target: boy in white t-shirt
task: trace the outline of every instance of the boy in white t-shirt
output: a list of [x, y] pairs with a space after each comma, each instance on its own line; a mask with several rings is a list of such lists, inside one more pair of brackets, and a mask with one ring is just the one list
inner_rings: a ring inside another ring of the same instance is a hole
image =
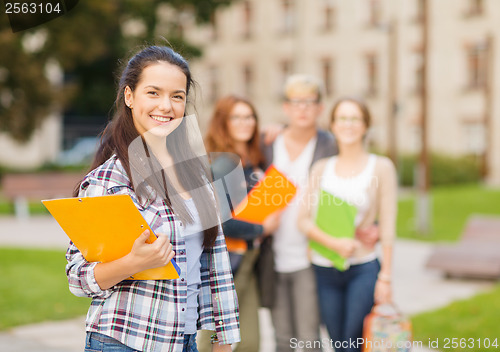
[[319, 159], [337, 154], [337, 150], [333, 136], [326, 132], [319, 130], [317, 126], [318, 119], [324, 109], [321, 100], [321, 84], [314, 77], [307, 75], [292, 75], [286, 82], [284, 91], [285, 99], [283, 109], [289, 119], [289, 123], [272, 144], [263, 148], [268, 164], [272, 164], [298, 186], [298, 192], [282, 213], [280, 226], [274, 234], [273, 246], [276, 276], [275, 298], [271, 311], [276, 334], [276, 350], [280, 352], [293, 350], [294, 347], [304, 347], [303, 351], [321, 351], [319, 332], [320, 323], [315, 279], [308, 256], [308, 244], [306, 236], [297, 228], [297, 214], [302, 193], [307, 185], [309, 171], [312, 164]]

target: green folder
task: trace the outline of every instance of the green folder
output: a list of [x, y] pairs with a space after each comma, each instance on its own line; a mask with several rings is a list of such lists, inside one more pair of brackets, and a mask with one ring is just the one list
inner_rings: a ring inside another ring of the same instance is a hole
[[[315, 220], [316, 225], [324, 232], [332, 236], [339, 238], [354, 238], [355, 230], [355, 218], [357, 211], [356, 207], [324, 190], [320, 190], [320, 197]], [[309, 240], [309, 246], [316, 252], [331, 261], [336, 269], [343, 271], [348, 268], [347, 260], [336, 252], [315, 241]]]

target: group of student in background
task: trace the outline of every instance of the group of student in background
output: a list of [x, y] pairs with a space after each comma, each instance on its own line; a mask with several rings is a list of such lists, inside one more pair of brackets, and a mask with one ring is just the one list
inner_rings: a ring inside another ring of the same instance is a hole
[[[323, 323], [332, 341], [347, 342], [335, 344], [337, 352], [361, 350], [361, 346], [350, 343], [362, 337], [363, 321], [374, 305], [391, 302], [391, 268], [392, 246], [395, 235], [397, 184], [395, 168], [388, 158], [367, 152], [365, 140], [371, 121], [370, 111], [362, 101], [351, 97], [338, 100], [329, 112], [328, 130], [320, 130], [317, 122], [323, 111], [321, 83], [313, 76], [299, 74], [290, 76], [285, 84], [283, 110], [288, 119], [287, 123], [266, 134], [259, 127], [265, 119], [251, 101], [234, 95], [223, 97], [216, 102], [204, 141], [207, 153], [218, 153], [209, 163], [198, 157], [186, 176], [174, 169], [181, 149], [191, 147], [182, 133], [192, 80], [187, 61], [168, 47], [147, 47], [130, 59], [122, 74], [115, 104], [115, 115], [103, 134], [102, 143], [91, 171], [83, 180], [75, 196], [90, 196], [121, 193], [130, 195], [158, 238], [154, 243], [147, 243], [148, 233], [138, 237], [130, 254], [114, 262], [104, 263], [88, 262], [72, 243], [67, 253], [67, 272], [71, 289], [76, 295], [93, 297], [86, 323], [86, 351], [228, 351], [235, 342], [238, 352], [259, 351], [260, 344], [258, 308], [262, 306], [270, 308], [278, 352], [294, 350], [291, 341], [303, 341], [304, 351], [321, 351], [320, 327]], [[262, 177], [271, 164], [297, 186], [297, 193], [284, 209], [268, 216], [261, 225], [231, 218], [217, 225], [205, 224], [203, 219], [218, 216], [213, 187], [199, 187], [214, 175], [227, 173], [241, 163], [248, 193]], [[355, 238], [339, 238], [328, 235], [315, 223], [320, 191], [325, 191], [355, 208]], [[135, 160], [127, 154], [127, 145], [139, 137], [148, 147], [156, 188], [132, 183]], [[126, 279], [136, 272], [168, 263], [173, 257], [181, 268], [181, 277], [176, 280], [135, 281]], [[309, 246], [311, 240], [345, 258], [346, 267], [339, 269], [326, 257]], [[264, 252], [273, 254], [263, 270], [261, 260]], [[183, 179], [195, 177], [194, 186]], [[380, 245], [381, 261], [375, 246]], [[200, 195], [192, 190], [202, 188]]]

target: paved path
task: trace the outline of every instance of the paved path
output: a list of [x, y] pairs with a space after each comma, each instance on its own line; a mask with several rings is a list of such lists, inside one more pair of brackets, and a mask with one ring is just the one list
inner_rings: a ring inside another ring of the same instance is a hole
[[[398, 240], [395, 245], [394, 256], [394, 301], [402, 312], [410, 315], [444, 306], [452, 301], [469, 297], [492, 287], [492, 282], [480, 281], [444, 279], [438, 272], [425, 269], [424, 265], [433, 248], [431, 244], [404, 240]], [[0, 333], [0, 352], [83, 352], [84, 335], [84, 317], [58, 322], [48, 322], [18, 327], [5, 332]], [[32, 217], [27, 221], [21, 222], [9, 217], [4, 218], [0, 217], [0, 246], [22, 246], [40, 248], [66, 248], [67, 238], [56, 222], [49, 217]], [[259, 313], [262, 321], [262, 335], [261, 352], [274, 352], [273, 330], [267, 309], [261, 309]], [[414, 352], [429, 351], [423, 348], [417, 348]]]

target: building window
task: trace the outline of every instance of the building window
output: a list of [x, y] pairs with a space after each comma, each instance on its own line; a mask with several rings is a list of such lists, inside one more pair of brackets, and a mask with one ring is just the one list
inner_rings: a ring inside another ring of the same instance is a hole
[[368, 0], [369, 2], [368, 24], [371, 27], [375, 27], [379, 25], [380, 24], [381, 16], [381, 4], [380, 0]]
[[475, 43], [471, 45], [468, 45], [466, 50], [467, 62], [467, 68], [468, 78], [467, 87], [470, 89], [476, 89], [483, 88], [486, 82], [487, 58], [487, 54], [486, 45], [483, 43]]
[[422, 54], [420, 54], [420, 58], [419, 63], [415, 70], [415, 91], [419, 94], [422, 92], [423, 88], [423, 83], [424, 79], [423, 74], [424, 76], [423, 61]]
[[465, 13], [466, 18], [467, 17], [478, 16], [483, 14], [484, 12], [484, 0], [469, 0], [469, 6]]
[[219, 39], [219, 35], [218, 24], [217, 16], [216, 12], [213, 12], [210, 17], [210, 37], [212, 41], [215, 41]]
[[253, 14], [251, 5], [250, 1], [244, 1], [243, 4], [243, 18], [242, 35], [244, 39], [248, 39], [251, 38], [252, 34], [252, 28]]
[[284, 34], [291, 34], [294, 32], [296, 23], [295, 12], [295, 5], [294, 0], [281, 0], [281, 7], [282, 17], [281, 32]]
[[367, 81], [366, 94], [369, 96], [376, 96], [378, 92], [378, 60], [376, 54], [367, 54], [365, 58], [366, 68], [366, 83]]
[[280, 98], [284, 98], [284, 93], [283, 91], [285, 82], [292, 73], [293, 71], [293, 65], [291, 60], [285, 59], [280, 62], [279, 65], [278, 69], [279, 77], [277, 81], [279, 84], [278, 88], [277, 86], [277, 91]]
[[421, 129], [422, 119], [420, 115], [418, 118], [414, 119], [414, 120], [410, 129], [410, 147], [413, 152], [416, 153], [420, 151], [422, 147], [422, 127]]
[[325, 32], [331, 31], [335, 27], [336, 15], [335, 7], [332, 0], [323, 0], [323, 7], [321, 10], [320, 9], [322, 18], [323, 18], [321, 26], [321, 30]]
[[412, 57], [413, 61], [412, 63], [414, 75], [414, 79], [413, 86], [410, 88], [412, 92], [416, 94], [420, 94], [422, 90], [423, 80], [423, 67], [424, 61], [422, 48], [418, 47], [413, 50]]
[[415, 22], [420, 23], [422, 23], [424, 19], [425, 15], [425, 9], [424, 2], [427, 0], [415, 0], [416, 9]]
[[334, 61], [330, 58], [324, 58], [321, 62], [321, 66], [322, 76], [324, 84], [325, 94], [326, 96], [330, 96], [333, 94], [334, 88], [333, 62]]
[[217, 66], [211, 66], [208, 71], [209, 71], [209, 85], [208, 83], [209, 91], [209, 99], [211, 103], [215, 103], [219, 97], [219, 71]]
[[254, 77], [253, 67], [249, 64], [245, 64], [243, 67], [243, 92], [244, 96], [248, 98], [252, 98], [253, 89]]
[[464, 153], [471, 155], [482, 155], [485, 150], [485, 127], [483, 122], [479, 121], [467, 121], [463, 123], [464, 145]]
[[178, 38], [183, 38], [185, 33], [185, 25], [184, 21], [181, 21], [181, 20], [176, 23], [175, 30], [176, 36], [180, 37]]

